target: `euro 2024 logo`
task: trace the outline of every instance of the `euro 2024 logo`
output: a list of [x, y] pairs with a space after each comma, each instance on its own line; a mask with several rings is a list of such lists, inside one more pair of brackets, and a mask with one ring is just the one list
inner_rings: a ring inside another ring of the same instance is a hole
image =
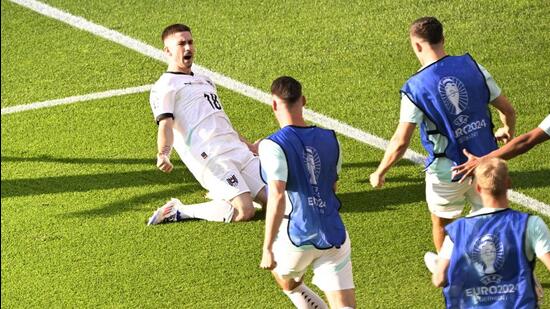
[[310, 184], [313, 191], [313, 196], [308, 198], [308, 203], [321, 209], [321, 212], [326, 207], [326, 203], [321, 197], [319, 189], [318, 182], [320, 176], [321, 166], [321, 160], [317, 151], [314, 147], [306, 146], [304, 150], [303, 157], [304, 162], [307, 172]]
[[497, 236], [490, 234], [486, 234], [476, 240], [470, 256], [474, 263], [474, 266], [478, 272], [481, 282], [486, 285], [490, 283], [499, 283], [503, 277], [496, 272], [504, 265], [505, 258], [504, 257], [504, 248]]
[[309, 176], [309, 180], [312, 185], [317, 185], [320, 174], [321, 165], [321, 161], [316, 149], [310, 146], [306, 146], [303, 156], [304, 156], [304, 162], [306, 166]]
[[458, 115], [466, 109], [468, 105], [468, 94], [466, 88], [462, 82], [457, 78], [453, 76], [446, 76], [439, 80], [438, 87], [438, 91], [442, 99], [445, 106], [450, 113], [454, 115]]

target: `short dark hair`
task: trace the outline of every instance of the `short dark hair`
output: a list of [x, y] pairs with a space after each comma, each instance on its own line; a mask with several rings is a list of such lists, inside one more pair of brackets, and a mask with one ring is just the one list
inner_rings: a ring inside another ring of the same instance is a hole
[[165, 39], [169, 36], [175, 33], [182, 32], [191, 32], [191, 28], [186, 25], [182, 24], [174, 24], [167, 26], [163, 31], [161, 37], [162, 41], [164, 42]]
[[410, 34], [417, 37], [421, 38], [425, 40], [431, 44], [437, 44], [443, 41], [443, 27], [441, 23], [437, 18], [433, 17], [423, 17], [416, 20], [411, 24], [410, 29]]
[[295, 79], [289, 76], [281, 76], [276, 79], [272, 82], [271, 89], [271, 93], [279, 97], [288, 104], [293, 104], [297, 102], [301, 98], [302, 94], [302, 85]]

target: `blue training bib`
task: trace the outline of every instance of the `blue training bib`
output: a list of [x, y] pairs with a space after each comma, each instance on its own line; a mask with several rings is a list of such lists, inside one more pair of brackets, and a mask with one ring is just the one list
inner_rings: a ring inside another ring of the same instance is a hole
[[534, 267], [534, 261], [528, 261], [524, 251], [525, 234], [529, 215], [510, 209], [497, 212], [471, 217], [462, 218], [446, 226], [446, 232], [453, 242], [454, 246], [447, 275], [448, 283], [444, 288], [444, 292], [447, 308], [536, 308], [537, 302], [532, 272]]
[[[482, 156], [496, 149], [497, 145], [494, 136], [491, 115], [488, 109], [489, 97], [489, 90], [484, 76], [476, 63], [468, 53], [462, 56], [447, 56], [428, 66], [411, 77], [404, 85], [401, 90], [436, 126], [436, 130], [429, 130], [423, 122], [421, 126], [421, 135], [422, 143], [428, 154], [426, 161], [426, 168], [438, 157], [446, 157], [458, 165], [468, 161], [461, 150], [465, 149], [477, 156]], [[433, 145], [428, 136], [434, 134], [442, 134], [448, 139], [448, 145], [443, 153], [435, 153]]]
[[295, 246], [312, 245], [319, 249], [325, 249], [342, 246], [346, 238], [345, 228], [339, 214], [340, 202], [337, 198], [333, 187], [337, 179], [337, 164], [339, 156], [339, 148], [334, 131], [315, 127], [306, 127], [286, 126], [267, 138], [279, 145], [284, 151], [288, 166], [288, 176], [286, 186], [286, 190], [291, 203], [292, 210], [289, 215], [288, 234], [291, 241]]

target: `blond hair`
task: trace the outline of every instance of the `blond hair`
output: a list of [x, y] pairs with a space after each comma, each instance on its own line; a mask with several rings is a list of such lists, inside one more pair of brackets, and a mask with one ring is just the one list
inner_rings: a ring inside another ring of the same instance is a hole
[[485, 159], [481, 159], [479, 164], [475, 172], [475, 177], [478, 185], [481, 189], [489, 191], [493, 197], [497, 197], [506, 194], [509, 183], [508, 178], [509, 178], [507, 162], [499, 158], [487, 158]]

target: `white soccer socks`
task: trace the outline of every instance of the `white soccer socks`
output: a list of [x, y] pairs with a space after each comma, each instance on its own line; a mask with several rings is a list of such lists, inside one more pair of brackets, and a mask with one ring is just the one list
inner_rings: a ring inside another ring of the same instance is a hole
[[208, 202], [197, 204], [190, 205], [186, 205], [182, 204], [180, 200], [174, 199], [172, 200], [176, 200], [174, 208], [178, 211], [178, 221], [189, 219], [199, 219], [216, 222], [224, 222], [229, 223], [232, 219], [234, 210], [230, 203], [226, 201], [220, 200], [213, 200]]
[[328, 309], [328, 305], [314, 292], [310, 289], [303, 283], [291, 291], [283, 291], [290, 299], [295, 306], [299, 309]]
[[430, 252], [426, 252], [426, 253], [424, 256], [424, 260], [425, 264], [429, 271], [433, 274], [437, 269], [437, 264], [438, 256], [436, 253]]

